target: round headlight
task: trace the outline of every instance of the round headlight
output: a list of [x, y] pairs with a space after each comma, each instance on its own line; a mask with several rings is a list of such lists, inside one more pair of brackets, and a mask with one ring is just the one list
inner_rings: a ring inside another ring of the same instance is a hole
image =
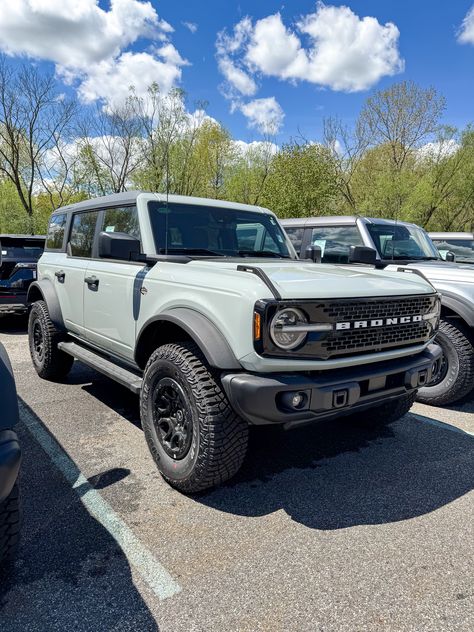
[[290, 350], [298, 346], [303, 342], [307, 335], [307, 331], [301, 331], [301, 326], [307, 324], [307, 319], [303, 312], [296, 308], [284, 308], [276, 313], [271, 322], [270, 327], [270, 331], [271, 337], [276, 345], [281, 348], [286, 350]]

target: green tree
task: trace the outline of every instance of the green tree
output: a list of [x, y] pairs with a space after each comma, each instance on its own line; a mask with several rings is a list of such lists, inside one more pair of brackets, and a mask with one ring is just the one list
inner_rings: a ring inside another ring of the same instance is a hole
[[270, 208], [281, 217], [293, 217], [329, 214], [332, 210], [336, 189], [333, 175], [331, 157], [329, 150], [321, 145], [315, 144], [307, 144], [301, 145], [293, 143], [284, 146], [273, 158], [262, 196], [262, 204]]

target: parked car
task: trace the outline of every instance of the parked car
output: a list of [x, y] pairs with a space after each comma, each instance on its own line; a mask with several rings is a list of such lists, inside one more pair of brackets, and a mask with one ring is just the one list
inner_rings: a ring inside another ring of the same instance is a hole
[[37, 262], [44, 250], [45, 236], [9, 235], [0, 235], [0, 314], [15, 313], [27, 313], [27, 294], [29, 286], [37, 278]]
[[401, 269], [420, 273], [426, 277], [441, 294], [442, 307], [440, 328], [437, 340], [443, 350], [444, 359], [440, 373], [432, 382], [419, 390], [418, 400], [427, 404], [438, 405], [454, 403], [470, 393], [474, 386], [474, 268], [469, 265], [444, 261], [428, 235], [423, 229], [413, 224], [391, 220], [353, 216], [330, 216], [282, 220], [282, 223], [296, 250], [305, 258], [309, 246], [320, 248], [322, 262], [344, 264], [361, 262], [353, 254], [363, 247], [372, 249], [373, 260], [365, 254], [364, 262], [372, 261], [376, 267], [391, 270]]
[[150, 450], [163, 477], [178, 489], [188, 493], [206, 489], [227, 480], [238, 471], [246, 453], [249, 424], [283, 424], [286, 428], [361, 411], [366, 424], [383, 425], [398, 419], [410, 409], [418, 388], [433, 378], [439, 368], [441, 351], [433, 342], [439, 321], [440, 299], [433, 287], [419, 276], [370, 269], [357, 272], [299, 260], [274, 214], [267, 209], [224, 201], [136, 192], [128, 192], [78, 203], [53, 212], [44, 253], [38, 264], [38, 279], [30, 287], [29, 345], [34, 368], [43, 379], [64, 379], [76, 358], [139, 394], [142, 426]]
[[474, 264], [474, 233], [462, 232], [434, 232], [428, 234], [444, 259], [446, 259], [447, 254], [451, 252], [454, 254], [456, 262]]
[[18, 477], [20, 468], [21, 454], [18, 438], [14, 428], [18, 420], [18, 406], [14, 379], [8, 356], [2, 344], [0, 342], [0, 399], [1, 403], [0, 420], [0, 574], [6, 565], [13, 560], [19, 543], [20, 531], [20, 510]]

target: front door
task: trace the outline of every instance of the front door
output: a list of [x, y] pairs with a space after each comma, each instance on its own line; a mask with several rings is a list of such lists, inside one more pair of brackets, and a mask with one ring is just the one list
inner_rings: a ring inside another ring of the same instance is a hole
[[[147, 269], [144, 264], [95, 258], [89, 262], [84, 290], [84, 318], [85, 336], [89, 341], [122, 357], [133, 360], [139, 304], [142, 297], [144, 273]], [[140, 234], [136, 207], [105, 208], [101, 229], [107, 232], [124, 232], [140, 239]]]

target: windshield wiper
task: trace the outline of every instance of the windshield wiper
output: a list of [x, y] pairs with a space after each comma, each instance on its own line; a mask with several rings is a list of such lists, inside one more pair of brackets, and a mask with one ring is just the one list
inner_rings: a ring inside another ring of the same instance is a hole
[[168, 248], [167, 251], [163, 248], [159, 249], [161, 254], [182, 253], [192, 255], [201, 255], [206, 256], [206, 255], [223, 257], [228, 256], [223, 253], [204, 248], [188, 248], [185, 247], [181, 248]]
[[269, 251], [264, 251], [242, 250], [238, 251], [239, 256], [246, 257], [261, 257], [284, 258], [291, 258], [290, 255], [285, 255]]

